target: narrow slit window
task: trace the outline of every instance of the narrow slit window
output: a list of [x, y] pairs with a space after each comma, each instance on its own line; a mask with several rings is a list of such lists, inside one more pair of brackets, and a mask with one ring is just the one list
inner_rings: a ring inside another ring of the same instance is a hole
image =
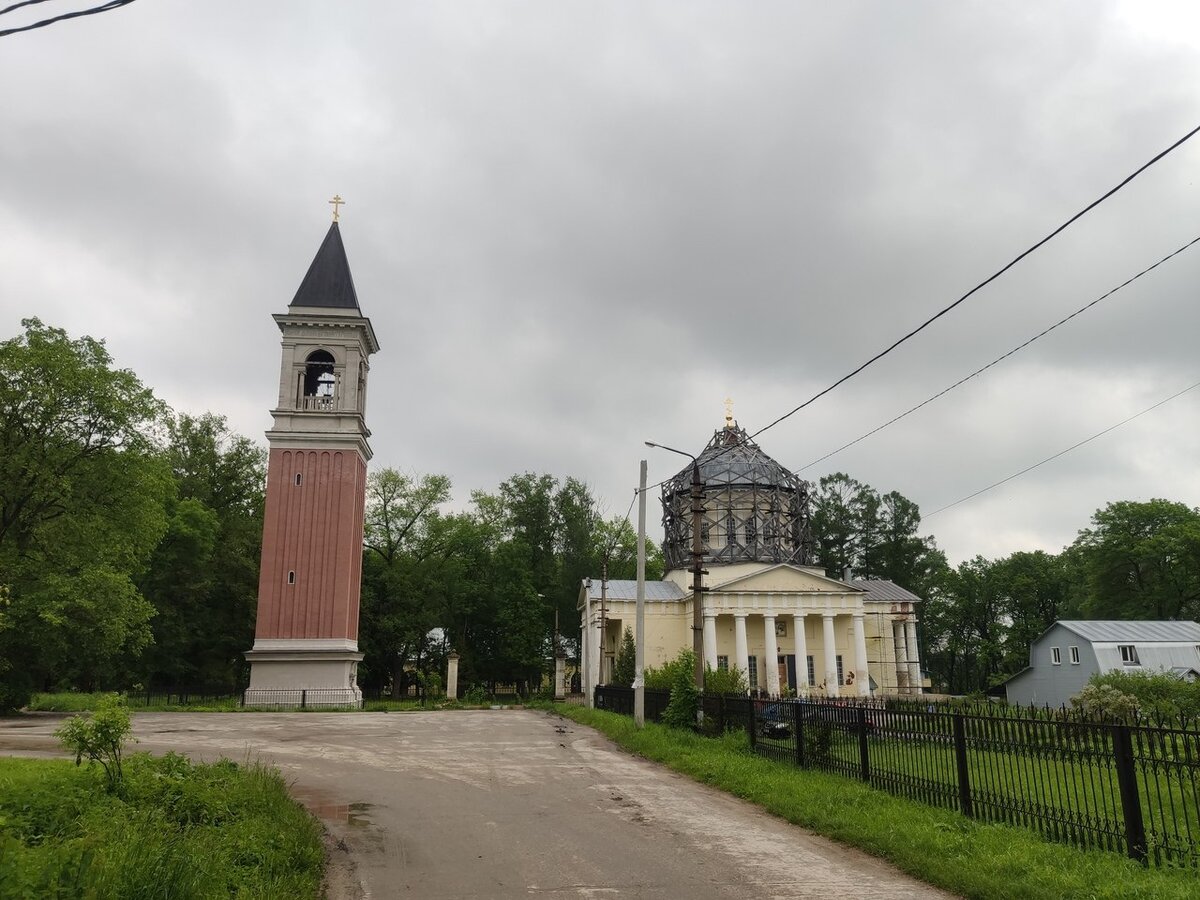
[[1071, 664], [1076, 665], [1080, 664], [1079, 646], [1071, 646], [1069, 649], [1070, 660]]
[[1061, 665], [1061, 655], [1059, 647], [1052, 647], [1051, 650], [1052, 665]]
[[296, 473], [295, 478], [295, 486], [301, 486], [302, 482], [302, 473]]
[[296, 580], [296, 574], [294, 570], [289, 570], [287, 578], [287, 583], [290, 585], [294, 585]]
[[844, 684], [844, 680], [843, 659], [842, 655], [836, 655], [837, 684], [842, 687]]

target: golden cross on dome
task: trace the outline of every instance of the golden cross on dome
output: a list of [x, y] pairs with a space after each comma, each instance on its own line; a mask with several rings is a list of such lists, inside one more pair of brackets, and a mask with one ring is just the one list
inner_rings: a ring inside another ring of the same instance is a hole
[[346, 202], [339, 196], [341, 195], [335, 195], [328, 203], [334, 206], [332, 217], [334, 222], [339, 221], [339, 207]]
[[724, 402], [726, 411], [725, 418], [727, 428], [732, 428], [734, 423], [733, 408], [733, 398], [727, 397]]

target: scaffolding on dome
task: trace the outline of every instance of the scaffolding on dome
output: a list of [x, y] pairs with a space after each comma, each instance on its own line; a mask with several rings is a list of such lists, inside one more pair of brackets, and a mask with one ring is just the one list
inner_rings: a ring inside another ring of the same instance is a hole
[[[703, 493], [701, 536], [704, 563], [774, 562], [807, 565], [811, 550], [809, 485], [763, 452], [735, 422], [718, 429], [697, 460]], [[690, 464], [662, 486], [665, 564], [668, 570], [692, 567], [693, 528], [691, 506], [692, 468]]]

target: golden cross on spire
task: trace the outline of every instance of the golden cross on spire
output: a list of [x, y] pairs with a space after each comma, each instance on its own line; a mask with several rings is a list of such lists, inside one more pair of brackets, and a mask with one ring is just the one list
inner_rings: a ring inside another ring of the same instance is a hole
[[334, 222], [339, 222], [339, 207], [345, 203], [340, 196], [335, 194], [335, 196], [327, 202], [334, 206], [332, 217]]
[[724, 402], [726, 411], [725, 418], [727, 428], [732, 428], [734, 423], [733, 408], [733, 401], [731, 397], [727, 397]]

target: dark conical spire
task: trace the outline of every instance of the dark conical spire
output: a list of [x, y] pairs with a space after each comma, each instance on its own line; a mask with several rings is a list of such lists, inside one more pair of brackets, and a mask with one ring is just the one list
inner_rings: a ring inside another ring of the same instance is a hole
[[338, 308], [359, 310], [359, 306], [353, 281], [339, 229], [338, 223], [334, 221], [315, 256], [290, 306]]

